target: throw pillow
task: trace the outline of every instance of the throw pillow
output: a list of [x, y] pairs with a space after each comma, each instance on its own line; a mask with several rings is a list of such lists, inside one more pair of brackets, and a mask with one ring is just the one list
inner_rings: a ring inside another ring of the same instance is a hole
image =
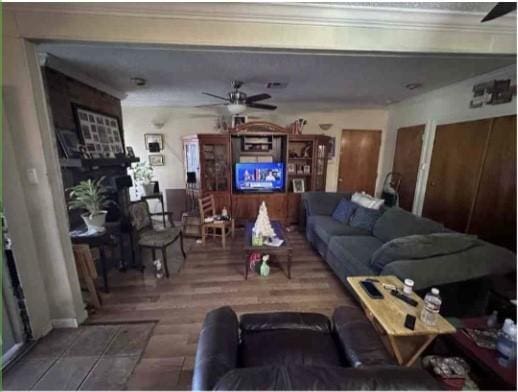
[[336, 207], [332, 214], [332, 218], [342, 223], [347, 224], [350, 218], [358, 206], [354, 203], [344, 198], [343, 198]]
[[378, 219], [382, 214], [382, 212], [378, 210], [369, 208], [361, 207], [363, 206], [358, 206], [355, 211], [353, 215], [350, 219], [349, 225], [353, 227], [359, 228], [369, 231], [367, 232], [372, 232], [373, 227]]
[[384, 203], [384, 199], [378, 199], [363, 192], [361, 193], [356, 192], [352, 195], [351, 200], [354, 202], [364, 207], [378, 210]]

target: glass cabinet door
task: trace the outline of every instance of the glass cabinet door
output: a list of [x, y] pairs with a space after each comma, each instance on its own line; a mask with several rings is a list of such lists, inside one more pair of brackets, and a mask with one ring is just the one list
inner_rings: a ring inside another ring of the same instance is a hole
[[327, 144], [323, 140], [317, 139], [316, 157], [315, 186], [315, 191], [325, 191], [325, 184], [327, 165], [327, 150], [328, 152]]
[[202, 154], [204, 183], [205, 191], [227, 191], [229, 187], [228, 180], [228, 144], [203, 143], [201, 148]]

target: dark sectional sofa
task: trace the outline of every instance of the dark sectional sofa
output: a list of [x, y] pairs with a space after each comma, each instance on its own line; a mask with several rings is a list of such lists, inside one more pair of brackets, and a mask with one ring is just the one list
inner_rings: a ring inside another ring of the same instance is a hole
[[243, 315], [239, 321], [233, 309], [227, 306], [208, 312], [201, 329], [195, 361], [192, 389], [197, 390], [437, 390], [442, 388], [424, 369], [399, 367], [391, 354], [387, 352], [379, 336], [358, 306], [344, 306], [336, 309], [331, 322], [325, 315], [314, 313], [281, 312]]
[[373, 275], [397, 275], [400, 279], [409, 278], [414, 279], [416, 291], [423, 296], [431, 287], [439, 287], [443, 298], [443, 307], [441, 313], [448, 315], [462, 316], [482, 314], [485, 308], [491, 275], [510, 273], [516, 269], [516, 255], [509, 250], [477, 239], [475, 245], [461, 251], [439, 252], [431, 258], [420, 255], [405, 254], [405, 258], [393, 260], [379, 269], [373, 263], [373, 257], [386, 244], [402, 238], [415, 238], [408, 236], [438, 233], [455, 233], [437, 222], [416, 216], [397, 207], [391, 208], [382, 207], [381, 214], [370, 231], [339, 222], [332, 217], [333, 212], [342, 198], [351, 199], [351, 193], [307, 192], [302, 195], [305, 212], [305, 230], [306, 238], [330, 266], [342, 282], [347, 285], [346, 278], [350, 276]]

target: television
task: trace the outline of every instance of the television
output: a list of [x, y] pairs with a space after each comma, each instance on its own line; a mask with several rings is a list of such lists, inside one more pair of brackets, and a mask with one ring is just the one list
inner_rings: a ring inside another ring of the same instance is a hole
[[236, 191], [241, 192], [284, 192], [284, 179], [285, 175], [284, 168], [284, 163], [278, 162], [270, 162], [266, 163], [235, 163], [234, 182]]

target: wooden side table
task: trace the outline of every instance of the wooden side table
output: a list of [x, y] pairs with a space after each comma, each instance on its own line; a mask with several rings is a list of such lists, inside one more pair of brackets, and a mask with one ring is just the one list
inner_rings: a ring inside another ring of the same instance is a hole
[[[452, 334], [456, 332], [455, 328], [445, 319], [439, 315], [435, 326], [428, 326], [421, 321], [419, 317], [425, 302], [416, 294], [412, 293], [411, 297], [417, 301], [418, 305], [414, 307], [391, 295], [389, 290], [383, 288], [382, 283], [391, 284], [399, 288], [403, 288], [403, 283], [395, 276], [358, 276], [346, 278], [348, 282], [357, 296], [368, 318], [381, 336], [388, 350], [392, 352], [400, 365], [411, 366], [439, 334]], [[378, 280], [380, 283], [373, 283], [384, 296], [384, 299], [372, 299], [359, 283], [368, 278]], [[403, 326], [407, 313], [416, 316], [415, 329], [411, 330]]]
[[255, 252], [265, 253], [276, 256], [286, 256], [287, 260], [287, 275], [288, 279], [291, 279], [292, 248], [288, 241], [287, 237], [286, 237], [281, 223], [277, 221], [271, 221], [272, 227], [277, 235], [277, 237], [284, 240], [284, 243], [278, 247], [269, 246], [265, 245], [261, 246], [252, 246], [252, 230], [255, 222], [247, 221], [245, 225], [244, 249], [245, 251], [245, 265], [244, 276], [245, 280], [248, 278], [249, 262], [250, 255]]

